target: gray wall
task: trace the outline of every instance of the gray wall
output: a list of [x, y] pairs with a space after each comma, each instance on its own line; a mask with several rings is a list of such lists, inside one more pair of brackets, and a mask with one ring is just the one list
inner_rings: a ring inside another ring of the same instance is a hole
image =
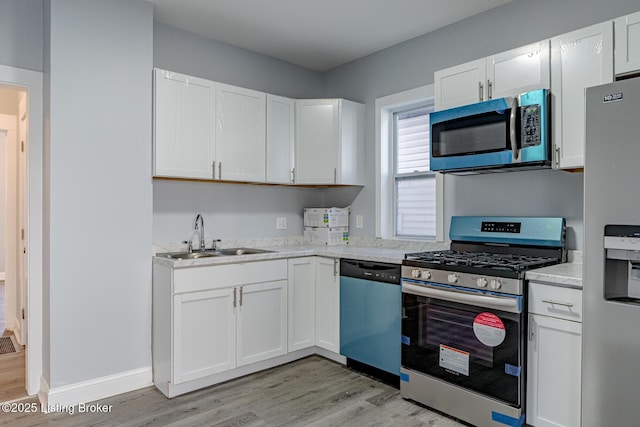
[[[302, 208], [310, 206], [322, 206], [325, 190], [262, 186], [155, 181], [153, 185], [153, 238], [155, 242], [182, 241], [190, 238], [196, 213], [204, 214], [206, 239], [257, 238], [299, 236], [302, 232]], [[154, 66], [229, 84], [294, 98], [321, 98], [325, 90], [323, 75], [276, 59], [241, 49], [161, 24], [154, 23]], [[276, 230], [276, 219], [279, 215], [287, 217], [287, 230]]]
[[[365, 228], [361, 230], [353, 229], [351, 234], [373, 236], [375, 232], [373, 219], [367, 220], [374, 208], [374, 184], [375, 180], [374, 155], [374, 103], [376, 98], [432, 83], [434, 71], [513, 48], [639, 10], [640, 4], [637, 0], [617, 0], [605, 2], [597, 0], [518, 0], [510, 3], [332, 70], [327, 75], [327, 97], [339, 96], [366, 103], [366, 164], [372, 166], [367, 169], [367, 186], [353, 204], [353, 214], [365, 214]], [[489, 214], [494, 215], [532, 215], [565, 216], [571, 229], [570, 248], [582, 248], [582, 214], [583, 192], [582, 175], [551, 171], [536, 171], [493, 175], [481, 175], [470, 177], [445, 176], [445, 209], [446, 225], [451, 215]]]
[[42, 71], [43, 63], [43, 0], [0, 0], [0, 64], [38, 71]]
[[52, 389], [71, 384], [151, 366], [151, 271], [150, 258], [152, 239], [151, 127], [153, 14], [151, 5], [141, 0], [51, 0], [47, 7], [50, 11], [50, 32], [47, 36], [45, 99], [48, 123], [45, 132], [45, 199], [48, 221], [45, 225], [44, 239], [45, 277], [44, 320], [45, 378]]

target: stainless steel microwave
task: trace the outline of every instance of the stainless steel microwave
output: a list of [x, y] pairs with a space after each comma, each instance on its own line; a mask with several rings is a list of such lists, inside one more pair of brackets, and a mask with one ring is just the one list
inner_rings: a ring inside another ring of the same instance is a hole
[[431, 113], [431, 137], [430, 160], [431, 170], [447, 173], [460, 174], [469, 174], [517, 169], [550, 168], [551, 162], [549, 92], [545, 89], [525, 93], [512, 98], [502, 98]]

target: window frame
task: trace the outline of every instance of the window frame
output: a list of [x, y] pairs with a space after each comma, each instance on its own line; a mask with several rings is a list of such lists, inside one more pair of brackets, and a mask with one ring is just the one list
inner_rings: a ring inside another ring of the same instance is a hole
[[[416, 240], [428, 242], [434, 242], [433, 238], [402, 236], [397, 236], [395, 220], [395, 197], [394, 130], [394, 113], [418, 107], [427, 103], [433, 103], [434, 93], [434, 85], [432, 84], [375, 99], [375, 130], [376, 144], [375, 163], [376, 167], [375, 208], [376, 237], [388, 239], [407, 240]], [[436, 181], [436, 231], [435, 242], [444, 242], [444, 180], [441, 173], [434, 172]]]

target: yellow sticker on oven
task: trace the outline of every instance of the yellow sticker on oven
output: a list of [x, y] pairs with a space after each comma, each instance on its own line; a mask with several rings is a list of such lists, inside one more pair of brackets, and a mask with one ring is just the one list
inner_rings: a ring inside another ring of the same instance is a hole
[[505, 340], [506, 332], [504, 324], [500, 318], [492, 313], [484, 312], [476, 316], [473, 323], [473, 330], [476, 337], [482, 344], [491, 347], [495, 347], [499, 345]]

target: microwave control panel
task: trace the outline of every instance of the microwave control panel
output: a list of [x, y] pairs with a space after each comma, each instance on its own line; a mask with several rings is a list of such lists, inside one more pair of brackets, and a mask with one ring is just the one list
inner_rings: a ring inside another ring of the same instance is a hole
[[521, 148], [539, 145], [541, 144], [541, 122], [540, 112], [541, 110], [540, 105], [534, 104], [536, 105], [521, 106]]

